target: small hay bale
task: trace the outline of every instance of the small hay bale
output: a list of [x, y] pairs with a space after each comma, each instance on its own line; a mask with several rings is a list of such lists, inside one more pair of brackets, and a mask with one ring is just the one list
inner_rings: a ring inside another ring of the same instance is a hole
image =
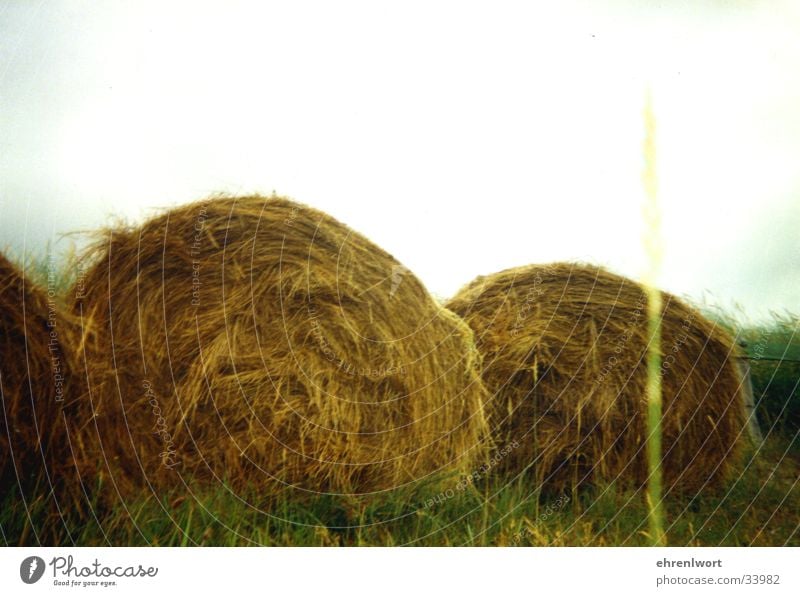
[[67, 336], [62, 324], [64, 320], [55, 300], [35, 284], [4, 256], [0, 253], [0, 392], [3, 412], [0, 418], [0, 476], [4, 486], [18, 485], [23, 494], [37, 484], [41, 487], [52, 486], [56, 481], [54, 466], [64, 466], [66, 453], [65, 426], [61, 415], [71, 363], [71, 356], [65, 344]]
[[[471, 325], [484, 361], [483, 377], [490, 395], [486, 411], [497, 445], [520, 444], [501, 461], [506, 471], [515, 474], [529, 469], [539, 483], [559, 489], [599, 481], [641, 486], [648, 477], [645, 442], [646, 406], [647, 297], [642, 288], [634, 282], [595, 266], [560, 263], [519, 267], [474, 280], [446, 305]], [[736, 368], [737, 352], [733, 341], [723, 329], [674, 296], [665, 293], [662, 324], [663, 441], [665, 490], [695, 490], [721, 482], [736, 460], [746, 424], [741, 399], [741, 381]]]
[[75, 313], [83, 319], [90, 389], [82, 414], [81, 469], [111, 480], [121, 493], [149, 485], [155, 495], [192, 479], [268, 491], [285, 485], [312, 492], [360, 493], [390, 489], [441, 471], [463, 471], [485, 456], [486, 423], [482, 408], [484, 391], [471, 330], [460, 318], [438, 305], [414, 276], [389, 254], [326, 214], [282, 198], [251, 196], [240, 198], [214, 198], [167, 211], [140, 226], [111, 228], [85, 256], [75, 289]]

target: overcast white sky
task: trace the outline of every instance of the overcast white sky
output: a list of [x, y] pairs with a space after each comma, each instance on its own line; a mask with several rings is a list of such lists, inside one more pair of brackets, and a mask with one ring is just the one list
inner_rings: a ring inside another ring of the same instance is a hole
[[280, 193], [322, 209], [369, 236], [414, 270], [435, 294], [447, 297], [475, 276], [520, 264], [570, 259], [595, 262], [637, 278], [645, 268], [641, 238], [643, 107], [646, 87], [651, 87], [657, 122], [657, 148], [665, 247], [661, 284], [667, 290], [730, 307], [737, 302], [753, 320], [772, 310], [800, 310], [800, 3], [775, 1], [611, 2], [342, 2], [157, 2], [0, 0], [0, 246], [34, 253], [64, 232], [98, 227], [113, 213], [140, 220], [156, 207], [184, 203], [218, 191]]

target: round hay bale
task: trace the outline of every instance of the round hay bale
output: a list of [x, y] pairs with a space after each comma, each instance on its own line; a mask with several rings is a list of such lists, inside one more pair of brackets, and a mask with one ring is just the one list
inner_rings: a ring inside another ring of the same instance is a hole
[[288, 486], [313, 492], [360, 493], [389, 489], [444, 470], [464, 470], [485, 456], [486, 423], [482, 408], [484, 392], [471, 330], [462, 320], [436, 303], [418, 279], [389, 254], [324, 213], [279, 197], [213, 198], [168, 211], [137, 227], [111, 228], [87, 254], [74, 291], [76, 312], [84, 322], [90, 389], [80, 420], [89, 421], [80, 440], [81, 468], [111, 480], [121, 493], [145, 485], [159, 493], [191, 479], [258, 489]]
[[[498, 446], [518, 444], [501, 462], [507, 472], [531, 471], [539, 483], [559, 489], [600, 481], [640, 486], [648, 477], [646, 454], [646, 406], [647, 298], [642, 288], [632, 281], [594, 266], [559, 263], [519, 267], [474, 280], [446, 305], [471, 325], [484, 360], [483, 379], [491, 396], [486, 407], [490, 425]], [[663, 292], [662, 355], [664, 483], [666, 490], [694, 490], [720, 482], [736, 460], [745, 426], [735, 344], [728, 333], [674, 296]]]
[[52, 486], [56, 481], [53, 466], [63, 464], [66, 451], [65, 428], [61, 413], [71, 364], [71, 353], [66, 349], [62, 315], [55, 300], [35, 284], [4, 256], [0, 253], [0, 394], [3, 410], [0, 419], [0, 476], [4, 486], [18, 485], [23, 494], [36, 485], [43, 487]]

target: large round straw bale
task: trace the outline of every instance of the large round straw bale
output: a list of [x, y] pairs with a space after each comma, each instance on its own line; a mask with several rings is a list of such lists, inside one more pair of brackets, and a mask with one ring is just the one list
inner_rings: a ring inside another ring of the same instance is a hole
[[326, 214], [282, 198], [253, 196], [241, 198], [214, 198], [167, 211], [140, 226], [110, 229], [88, 254], [73, 294], [78, 296], [75, 307], [84, 322], [89, 357], [90, 397], [84, 418], [95, 417], [81, 439], [82, 467], [112, 480], [118, 489], [147, 485], [160, 492], [191, 478], [259, 489], [284, 485], [311, 491], [362, 492], [388, 489], [440, 471], [463, 470], [482, 457], [487, 428], [482, 408], [484, 390], [471, 330], [462, 320], [436, 303], [417, 278], [386, 252]]
[[0, 253], [0, 396], [2, 400], [2, 413], [0, 417], [0, 477], [5, 488], [16, 484], [24, 493], [37, 484], [45, 489], [57, 480], [53, 474], [55, 464], [63, 464], [66, 451], [65, 426], [61, 414], [71, 357], [70, 353], [61, 345], [64, 340], [63, 318], [55, 300], [35, 284], [4, 256]]
[[[498, 446], [519, 445], [506, 451], [502, 464], [512, 474], [530, 470], [541, 484], [562, 489], [587, 482], [610, 481], [639, 486], [647, 480], [646, 440], [646, 409], [647, 297], [640, 285], [598, 267], [560, 263], [519, 267], [474, 280], [446, 305], [471, 325], [484, 360], [483, 377], [490, 394], [487, 415]], [[697, 489], [720, 482], [735, 460], [745, 424], [734, 342], [724, 330], [676, 297], [663, 292], [662, 342], [663, 432], [663, 466], [666, 489]]]

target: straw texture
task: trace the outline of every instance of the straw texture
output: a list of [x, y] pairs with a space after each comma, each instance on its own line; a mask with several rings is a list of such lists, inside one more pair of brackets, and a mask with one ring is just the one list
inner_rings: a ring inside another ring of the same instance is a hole
[[77, 415], [80, 468], [125, 495], [143, 488], [159, 492], [194, 480], [274, 491], [286, 487], [312, 492], [360, 493], [390, 489], [438, 472], [466, 470], [486, 456], [487, 424], [482, 410], [485, 393], [480, 376], [480, 361], [469, 326], [435, 302], [420, 282], [390, 255], [328, 215], [281, 197], [218, 197], [170, 210], [137, 227], [109, 228], [83, 257], [73, 312], [82, 319], [90, 390]]
[[[484, 360], [483, 377], [491, 396], [486, 411], [498, 446], [517, 441], [522, 445], [502, 461], [507, 473], [529, 472], [542, 485], [561, 489], [589, 482], [610, 481], [639, 486], [647, 480], [645, 445], [646, 397], [647, 298], [642, 288], [634, 282], [595, 266], [560, 263], [519, 267], [478, 279], [463, 289], [446, 305], [465, 319], [473, 329]], [[740, 380], [735, 363], [737, 352], [730, 335], [679, 299], [664, 292], [662, 316], [663, 458], [666, 490], [696, 490], [721, 483], [737, 461], [745, 426]]]

